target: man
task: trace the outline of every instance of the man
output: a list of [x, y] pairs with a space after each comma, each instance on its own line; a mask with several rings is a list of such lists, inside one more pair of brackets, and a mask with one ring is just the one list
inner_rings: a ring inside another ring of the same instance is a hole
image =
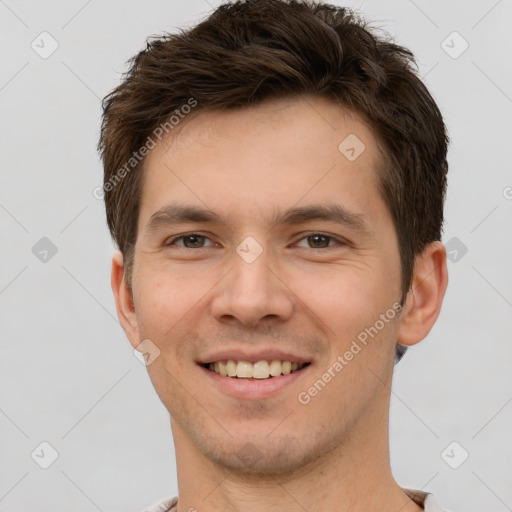
[[108, 224], [118, 248], [112, 262], [112, 283], [119, 319], [133, 347], [144, 353], [150, 379], [169, 413], [176, 454], [179, 498], [168, 498], [147, 509], [153, 511], [323, 511], [440, 512], [432, 494], [401, 488], [392, 476], [389, 459], [388, 424], [393, 367], [406, 348], [424, 339], [437, 319], [447, 284], [446, 252], [440, 240], [446, 184], [448, 136], [438, 107], [412, 68], [413, 58], [409, 51], [372, 34], [350, 10], [323, 4], [276, 0], [254, 0], [222, 5], [207, 19], [190, 30], [153, 40], [134, 60], [122, 83], [105, 98], [100, 149], [105, 171], [104, 189]]

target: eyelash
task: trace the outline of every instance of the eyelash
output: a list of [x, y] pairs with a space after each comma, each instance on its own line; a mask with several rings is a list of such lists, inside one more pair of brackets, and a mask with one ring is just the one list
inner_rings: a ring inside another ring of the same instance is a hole
[[[347, 245], [347, 242], [327, 234], [319, 232], [313, 232], [298, 239], [296, 243], [303, 240], [311, 237], [318, 236], [324, 237], [328, 239], [335, 242], [339, 245]], [[170, 246], [175, 245], [176, 241], [184, 239], [190, 237], [198, 237], [210, 240], [206, 235], [202, 235], [198, 233], [186, 233], [188, 234], [181, 235], [174, 238], [165, 243], [165, 246]], [[319, 249], [327, 249], [333, 247], [329, 245], [327, 247], [323, 247]], [[195, 249], [182, 246], [179, 247], [186, 249]], [[197, 249], [202, 249], [207, 247], [198, 247]], [[318, 248], [307, 247], [310, 249], [316, 249]]]

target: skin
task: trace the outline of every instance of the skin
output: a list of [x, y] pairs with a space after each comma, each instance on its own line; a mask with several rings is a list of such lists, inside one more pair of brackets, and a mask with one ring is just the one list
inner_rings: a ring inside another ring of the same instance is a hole
[[[296, 397], [311, 386], [348, 349], [359, 334], [401, 299], [398, 238], [388, 209], [379, 193], [377, 177], [378, 150], [375, 138], [364, 121], [324, 97], [307, 97], [269, 101], [254, 107], [227, 111], [198, 112], [185, 123], [170, 144], [158, 144], [146, 158], [131, 289], [126, 285], [121, 252], [113, 257], [112, 284], [119, 318], [133, 348], [148, 337], [161, 353], [147, 368], [158, 395], [170, 413], [175, 446], [179, 489], [179, 512], [194, 508], [200, 511], [368, 511], [410, 512], [422, 510], [403, 493], [391, 474], [388, 441], [389, 404], [396, 342], [410, 346], [425, 338], [438, 317], [447, 284], [446, 253], [441, 242], [433, 242], [416, 258], [415, 275], [404, 308], [305, 406]], [[252, 348], [277, 347], [305, 356], [312, 364], [305, 373], [273, 396], [259, 400], [233, 398], [212, 383], [195, 361], [221, 347]], [[322, 219], [290, 225], [272, 224], [273, 211], [319, 203], [337, 203], [365, 218], [366, 231]], [[210, 209], [223, 218], [227, 224], [193, 222], [177, 224], [161, 223], [153, 230], [145, 229], [154, 213], [175, 201]], [[351, 162], [337, 148], [349, 134], [355, 134], [366, 145], [363, 153]], [[249, 265], [234, 249], [251, 235], [264, 251]], [[193, 232], [206, 238], [173, 240], [178, 236]], [[332, 238], [310, 238], [319, 233]]]

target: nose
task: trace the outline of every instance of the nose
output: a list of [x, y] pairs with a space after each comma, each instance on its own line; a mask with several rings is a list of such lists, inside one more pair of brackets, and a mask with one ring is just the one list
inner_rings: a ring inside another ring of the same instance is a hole
[[211, 306], [212, 314], [219, 322], [251, 326], [255, 326], [270, 319], [285, 321], [291, 317], [293, 310], [293, 294], [284, 276], [280, 276], [278, 271], [274, 270], [268, 251], [264, 251], [254, 262], [245, 261], [235, 250], [230, 262], [232, 269], [219, 284]]

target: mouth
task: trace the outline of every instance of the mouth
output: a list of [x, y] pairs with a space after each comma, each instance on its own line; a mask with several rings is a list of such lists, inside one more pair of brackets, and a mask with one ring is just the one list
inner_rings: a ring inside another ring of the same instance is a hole
[[211, 372], [226, 377], [234, 379], [257, 380], [268, 380], [290, 374], [299, 372], [311, 364], [310, 362], [302, 363], [292, 361], [270, 360], [262, 360], [254, 362], [239, 360], [227, 359], [229, 360], [223, 360], [205, 363], [201, 365]]

